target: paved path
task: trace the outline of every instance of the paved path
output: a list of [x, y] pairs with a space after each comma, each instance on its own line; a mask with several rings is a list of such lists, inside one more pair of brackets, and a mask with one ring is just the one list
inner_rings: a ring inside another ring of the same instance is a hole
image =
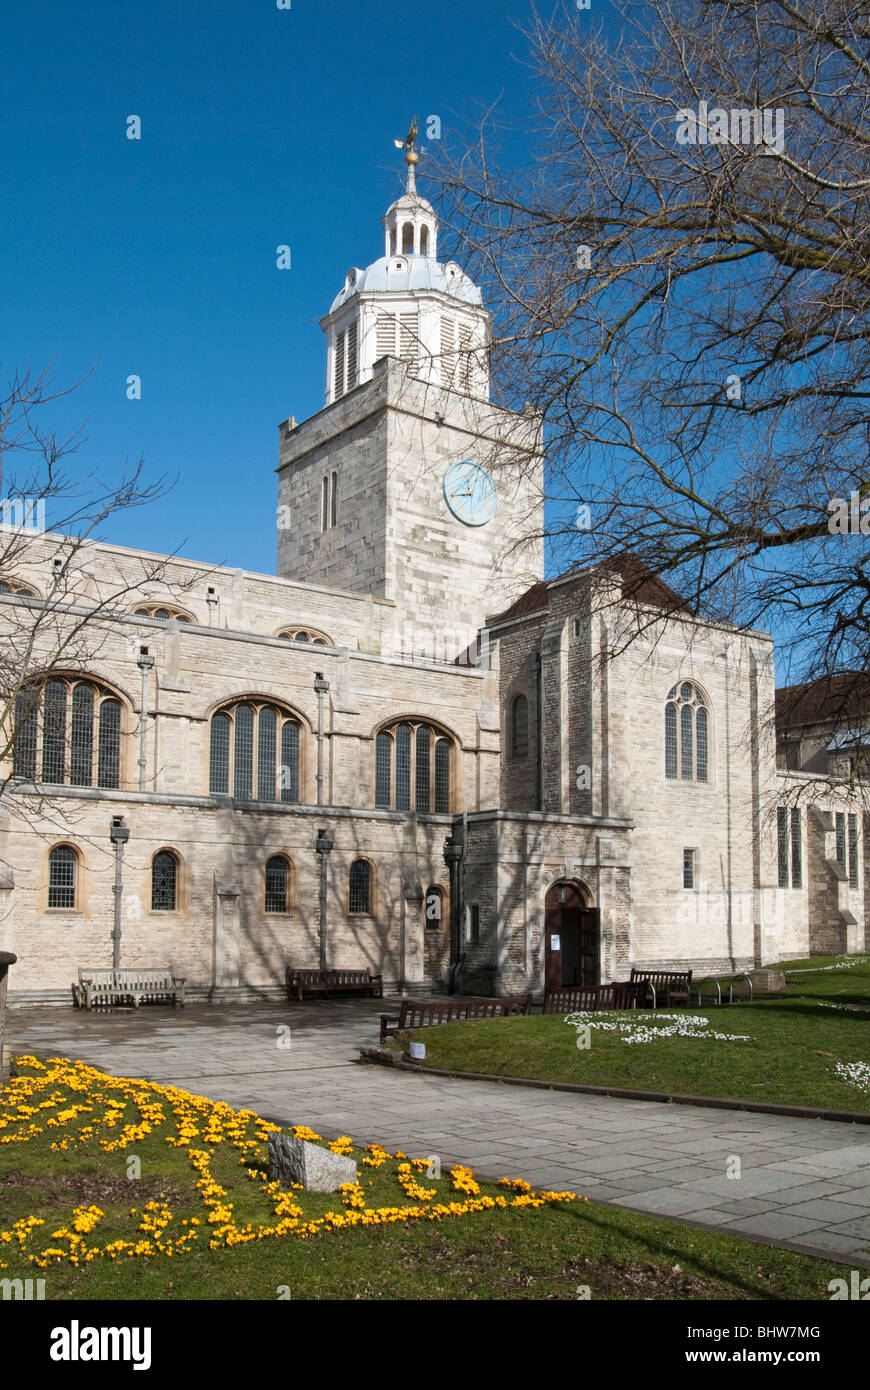
[[[485, 1177], [513, 1176], [650, 1213], [670, 1216], [870, 1266], [870, 1126], [688, 1107], [415, 1075], [358, 1063], [358, 1046], [376, 1042], [381, 1001], [347, 999], [281, 1005], [189, 1006], [182, 1012], [158, 1007], [103, 1015], [52, 1009], [11, 1009], [9, 1018], [10, 1052], [77, 1057], [112, 1074], [156, 1080], [252, 1109], [278, 1122], [307, 1124], [329, 1139], [345, 1133], [362, 1143], [378, 1141], [416, 1156], [437, 1154], [443, 1164], [465, 1161]], [[742, 1177], [730, 1180], [725, 1172], [730, 1155], [740, 1158]]]

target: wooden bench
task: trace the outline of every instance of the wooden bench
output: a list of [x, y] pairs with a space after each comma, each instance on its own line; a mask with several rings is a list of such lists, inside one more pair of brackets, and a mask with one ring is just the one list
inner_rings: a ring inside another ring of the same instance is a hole
[[131, 1003], [135, 1009], [143, 1003], [170, 1003], [184, 1007], [185, 1003], [184, 994], [185, 978], [173, 976], [171, 968], [133, 968], [103, 969], [78, 967], [78, 984], [71, 985], [74, 1006], [89, 1010], [99, 1007], [123, 1006]]
[[579, 1011], [617, 1010], [638, 1008], [645, 1001], [647, 993], [646, 983], [612, 982], [596, 986], [571, 986], [545, 992], [543, 1014], [555, 1014]]
[[295, 969], [287, 966], [286, 979], [288, 999], [302, 1002], [303, 994], [321, 993], [327, 996], [333, 993], [363, 992], [375, 997], [383, 998], [383, 975], [371, 975], [370, 970], [339, 970]]
[[692, 985], [692, 971], [642, 970], [632, 968], [630, 976], [630, 983], [645, 984], [652, 995], [652, 1007], [656, 1009], [659, 996], [664, 994], [667, 1008], [673, 1003], [689, 1004]]
[[531, 1012], [531, 995], [514, 998], [467, 999], [453, 999], [444, 1002], [422, 1001], [402, 999], [399, 1015], [380, 1015], [380, 1038], [381, 1044], [389, 1037], [404, 1031], [455, 1021], [474, 1019], [526, 1015]]

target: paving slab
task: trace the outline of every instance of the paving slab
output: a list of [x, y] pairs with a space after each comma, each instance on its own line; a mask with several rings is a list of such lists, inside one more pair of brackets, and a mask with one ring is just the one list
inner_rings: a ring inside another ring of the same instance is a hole
[[[362, 1144], [377, 1141], [417, 1156], [438, 1155], [443, 1163], [470, 1162], [483, 1177], [512, 1176], [633, 1209], [682, 1219], [870, 1266], [870, 1126], [703, 1108], [439, 1077], [359, 1064], [359, 1046], [378, 1042], [378, 1017], [390, 1002], [344, 999], [300, 1004], [192, 1005], [182, 1011], [160, 1008], [103, 1016], [62, 1009], [10, 1009], [9, 1052], [74, 1056], [115, 1075], [146, 1078], [255, 1110], [283, 1124], [304, 1123], [330, 1139], [343, 1132]], [[724, 1165], [731, 1153], [741, 1158], [742, 1179], [726, 1179]], [[275, 1045], [289, 1037], [290, 1048]]]

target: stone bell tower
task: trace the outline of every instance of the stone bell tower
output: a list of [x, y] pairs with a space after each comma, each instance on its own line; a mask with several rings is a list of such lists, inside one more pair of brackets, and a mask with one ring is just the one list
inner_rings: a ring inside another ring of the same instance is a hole
[[280, 434], [278, 572], [282, 576], [396, 600], [425, 645], [425, 633], [442, 633], [442, 648], [454, 655], [473, 640], [487, 613], [497, 611], [543, 575], [543, 552], [539, 537], [542, 531], [540, 422], [536, 416], [511, 412], [490, 405], [488, 348], [492, 321], [479, 290], [457, 263], [437, 261], [438, 219], [430, 203], [416, 192], [416, 123], [406, 139], [407, 188], [385, 213], [385, 254], [364, 269], [352, 266], [321, 325], [327, 340], [326, 407], [301, 425], [285, 421]]

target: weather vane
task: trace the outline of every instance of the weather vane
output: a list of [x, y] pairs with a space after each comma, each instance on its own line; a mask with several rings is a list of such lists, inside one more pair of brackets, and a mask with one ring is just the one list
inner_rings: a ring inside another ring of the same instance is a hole
[[417, 146], [418, 118], [414, 115], [407, 135], [404, 141], [396, 139], [394, 143], [397, 149], [405, 149], [405, 159], [408, 170], [407, 192], [412, 193], [416, 192], [415, 181], [415, 168], [419, 161], [420, 152]]

